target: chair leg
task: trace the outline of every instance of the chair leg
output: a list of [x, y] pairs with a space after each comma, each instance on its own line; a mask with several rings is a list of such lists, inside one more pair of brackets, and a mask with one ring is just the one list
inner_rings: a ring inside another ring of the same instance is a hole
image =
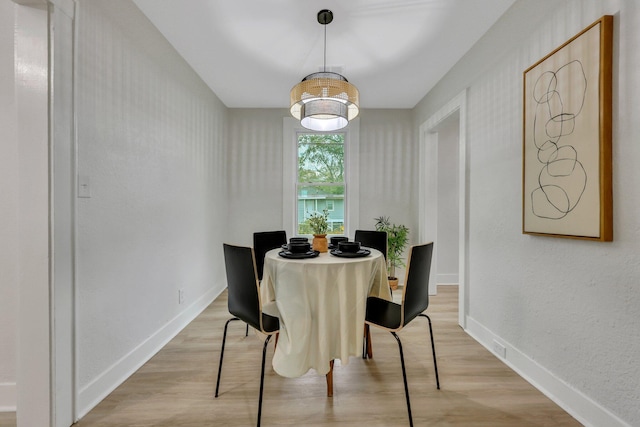
[[405, 366], [403, 351], [400, 339], [394, 331], [390, 333], [394, 336], [398, 343], [401, 360], [402, 371], [404, 383], [405, 393], [407, 405], [408, 415], [410, 423], [410, 427], [413, 427], [413, 423], [411, 410], [409, 393], [406, 375], [406, 371]]
[[435, 373], [437, 385], [437, 389], [440, 389], [438, 370], [437, 365], [435, 347], [433, 335], [432, 326], [431, 320], [429, 316], [425, 314], [420, 314], [419, 316], [427, 318], [429, 326], [430, 335], [432, 350], [433, 359], [434, 363]]
[[218, 396], [220, 381], [222, 367], [224, 351], [228, 325], [231, 321], [240, 320], [240, 319], [234, 317], [234, 318], [229, 319], [225, 324], [224, 330], [223, 337], [221, 352], [220, 356], [218, 373], [215, 392], [215, 397], [217, 398]]
[[248, 335], [249, 330], [249, 326], [250, 325], [246, 324], [246, 328], [245, 337], [249, 336]]
[[363, 333], [363, 342], [362, 355], [362, 359], [366, 359], [367, 358], [368, 334], [369, 325], [365, 323]]
[[260, 427], [261, 423], [261, 413], [262, 409], [263, 391], [264, 379], [265, 367], [266, 353], [267, 347], [272, 335], [268, 335], [264, 343], [262, 357], [262, 363], [261, 374], [259, 394], [258, 410], [257, 421], [257, 427]]

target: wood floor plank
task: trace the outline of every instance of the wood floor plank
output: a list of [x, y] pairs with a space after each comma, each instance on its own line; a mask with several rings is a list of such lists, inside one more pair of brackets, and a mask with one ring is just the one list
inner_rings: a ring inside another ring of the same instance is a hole
[[0, 427], [15, 427], [16, 425], [16, 413], [14, 412], [0, 412]]
[[[220, 297], [147, 363], [77, 423], [75, 427], [170, 426], [252, 426], [256, 422], [262, 341], [254, 334], [244, 337], [244, 325], [234, 321], [229, 328], [219, 398], [213, 398], [223, 327], [228, 316], [225, 293]], [[403, 343], [415, 426], [540, 427], [581, 426], [578, 422], [514, 372], [465, 333], [457, 324], [457, 286], [441, 286], [427, 311], [433, 321], [441, 389], [437, 391], [426, 319], [417, 318], [399, 334]], [[266, 426], [408, 426], [407, 413], [397, 343], [390, 333], [371, 327], [374, 359], [351, 358], [346, 365], [337, 360], [334, 369], [334, 397], [326, 397], [326, 377], [311, 371], [301, 378], [289, 379], [276, 375], [270, 365], [274, 344], [269, 345], [265, 382], [262, 424]]]

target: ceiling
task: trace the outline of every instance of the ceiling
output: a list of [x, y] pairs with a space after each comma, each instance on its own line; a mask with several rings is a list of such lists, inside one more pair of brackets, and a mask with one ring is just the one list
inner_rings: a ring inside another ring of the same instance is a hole
[[229, 108], [288, 108], [290, 89], [306, 75], [323, 69], [324, 26], [317, 22], [317, 12], [322, 9], [330, 9], [334, 15], [333, 22], [326, 26], [326, 70], [340, 72], [360, 90], [361, 108], [413, 108], [426, 94], [516, 0], [226, 0], [132, 0], [225, 104]]

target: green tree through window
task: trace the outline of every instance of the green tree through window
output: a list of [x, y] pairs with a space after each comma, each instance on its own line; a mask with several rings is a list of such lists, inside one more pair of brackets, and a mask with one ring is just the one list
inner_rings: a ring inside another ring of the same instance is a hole
[[298, 234], [310, 234], [310, 230], [305, 221], [309, 213], [320, 212], [332, 205], [329, 218], [329, 234], [343, 234], [344, 230], [345, 195], [344, 164], [344, 134], [299, 134], [297, 151], [298, 157], [297, 192], [298, 215], [297, 216]]

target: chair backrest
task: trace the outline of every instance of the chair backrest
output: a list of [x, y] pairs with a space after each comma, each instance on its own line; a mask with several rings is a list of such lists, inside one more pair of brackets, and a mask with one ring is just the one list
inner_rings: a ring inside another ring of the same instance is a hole
[[429, 277], [430, 273], [433, 249], [433, 242], [427, 244], [411, 246], [409, 253], [409, 259], [407, 267], [402, 303], [403, 311], [403, 326], [427, 309], [429, 302]]
[[385, 231], [369, 230], [356, 230], [355, 233], [354, 241], [360, 242], [362, 246], [369, 247], [376, 249], [383, 253], [385, 260], [387, 259], [387, 245], [388, 241], [387, 238], [387, 234]]
[[286, 231], [282, 230], [277, 231], [255, 232], [253, 235], [253, 244], [256, 260], [258, 279], [262, 281], [263, 274], [265, 253], [270, 250], [281, 247], [282, 245], [287, 243]]
[[258, 283], [255, 265], [255, 259], [253, 249], [250, 247], [235, 246], [227, 244], [223, 244], [228, 290], [228, 309], [231, 314], [259, 330], [262, 330], [260, 322], [261, 314], [261, 310], [258, 292]]

